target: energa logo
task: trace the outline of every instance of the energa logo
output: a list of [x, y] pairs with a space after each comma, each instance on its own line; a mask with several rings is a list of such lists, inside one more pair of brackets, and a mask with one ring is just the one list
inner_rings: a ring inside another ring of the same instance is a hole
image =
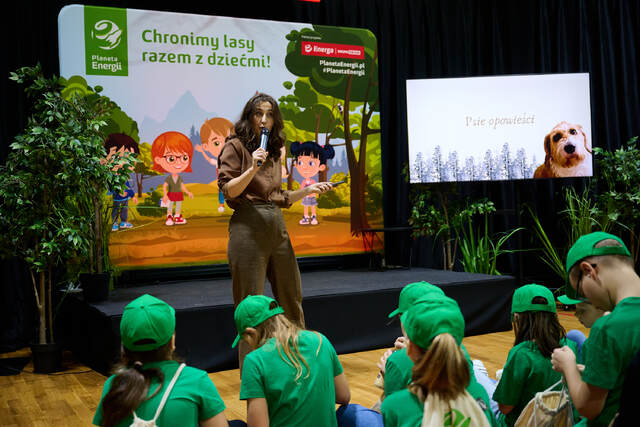
[[91, 37], [96, 41], [99, 48], [105, 50], [111, 50], [115, 48], [120, 44], [122, 36], [122, 30], [112, 21], [104, 19], [95, 23], [91, 32]]

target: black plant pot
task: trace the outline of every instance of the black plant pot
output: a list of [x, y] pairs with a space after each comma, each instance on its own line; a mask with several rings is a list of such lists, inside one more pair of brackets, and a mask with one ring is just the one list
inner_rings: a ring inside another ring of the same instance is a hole
[[62, 345], [57, 343], [52, 343], [50, 344], [31, 344], [32, 360], [33, 360], [34, 372], [39, 373], [47, 373], [58, 372], [62, 370]]
[[102, 273], [86, 273], [80, 274], [80, 281], [85, 301], [90, 302], [100, 302], [108, 299], [110, 282], [110, 272], [104, 272]]

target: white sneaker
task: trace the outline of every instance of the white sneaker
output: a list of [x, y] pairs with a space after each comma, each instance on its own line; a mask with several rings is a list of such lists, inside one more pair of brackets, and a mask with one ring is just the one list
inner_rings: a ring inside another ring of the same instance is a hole
[[218, 208], [218, 212], [220, 213], [224, 213], [225, 209], [224, 206], [219, 206]]
[[172, 215], [167, 215], [167, 219], [166, 220], [165, 225], [170, 226], [174, 225], [174, 223]]

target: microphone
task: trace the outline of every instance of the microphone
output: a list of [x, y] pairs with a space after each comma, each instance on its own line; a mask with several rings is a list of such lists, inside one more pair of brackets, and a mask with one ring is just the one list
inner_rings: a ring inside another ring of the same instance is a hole
[[[260, 141], [260, 147], [264, 150], [266, 150], [269, 137], [269, 130], [266, 128], [262, 128], [261, 132]], [[257, 164], [258, 168], [262, 166], [262, 161], [258, 160]]]

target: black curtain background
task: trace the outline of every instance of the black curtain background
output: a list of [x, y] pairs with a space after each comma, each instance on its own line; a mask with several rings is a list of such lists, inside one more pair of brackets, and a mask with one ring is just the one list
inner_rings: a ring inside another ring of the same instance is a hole
[[[293, 0], [257, 1], [131, 1], [111, 2], [105, 0], [82, 2], [95, 5], [158, 10], [367, 28], [378, 38], [382, 136], [382, 154], [385, 225], [394, 226], [407, 224], [411, 189], [401, 171], [408, 161], [405, 79], [515, 74], [589, 72], [591, 77], [592, 137], [593, 146], [610, 149], [618, 147], [640, 131], [640, 91], [638, 84], [640, 65], [640, 0], [519, 0], [322, 0], [319, 4]], [[58, 74], [57, 15], [62, 6], [74, 2], [25, 0], [4, 5], [2, 64], [0, 95], [3, 100], [0, 136], [0, 161], [4, 162], [12, 139], [26, 125], [28, 104], [19, 86], [7, 79], [9, 71], [40, 62], [47, 75]], [[585, 179], [554, 180], [457, 184], [457, 192], [463, 196], [487, 196], [500, 210], [491, 224], [495, 232], [521, 225], [528, 226], [525, 216], [518, 216], [518, 207], [525, 203], [535, 206], [550, 234], [562, 244], [563, 234], [557, 220], [558, 212], [564, 208], [559, 194], [563, 186], [571, 185], [584, 189]], [[24, 267], [14, 259], [0, 263], [0, 351], [9, 351], [25, 345], [34, 334], [34, 313], [31, 285]], [[535, 256], [506, 256], [501, 263], [502, 271], [515, 273], [523, 280], [554, 280]], [[413, 242], [413, 264], [437, 268], [441, 266], [440, 250], [426, 239]], [[394, 263], [393, 254], [407, 255], [406, 243], [397, 236], [388, 236], [386, 243], [388, 262]], [[529, 234], [521, 234], [516, 246], [528, 247], [533, 244]], [[562, 103], [563, 99], [548, 99], [549, 104]]]

